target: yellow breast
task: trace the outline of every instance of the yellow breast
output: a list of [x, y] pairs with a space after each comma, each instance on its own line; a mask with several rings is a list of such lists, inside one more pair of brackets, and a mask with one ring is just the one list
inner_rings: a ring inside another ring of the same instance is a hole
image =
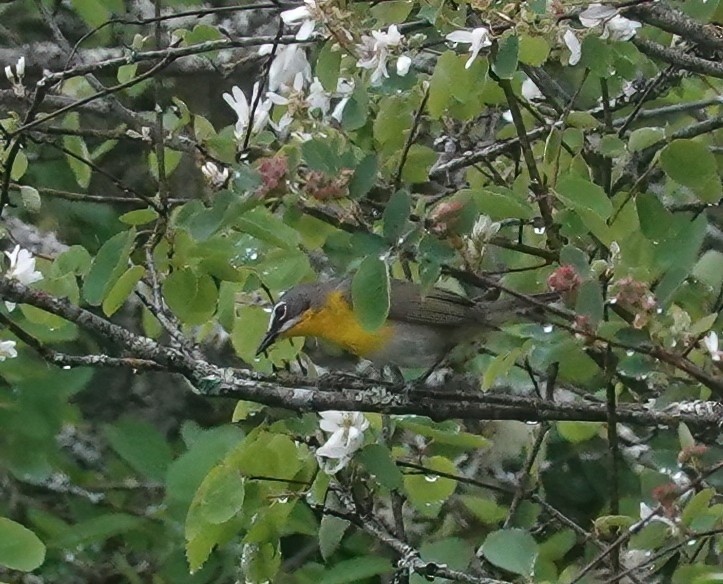
[[325, 306], [320, 309], [307, 311], [300, 322], [279, 336], [285, 337], [308, 336], [318, 337], [336, 344], [348, 351], [358, 356], [365, 357], [383, 349], [392, 334], [392, 328], [386, 325], [372, 332], [365, 330], [359, 323], [351, 307], [341, 292], [332, 292], [327, 298]]

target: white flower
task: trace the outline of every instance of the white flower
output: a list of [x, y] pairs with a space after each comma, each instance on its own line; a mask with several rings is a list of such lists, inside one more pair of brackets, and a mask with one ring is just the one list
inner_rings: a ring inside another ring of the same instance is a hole
[[282, 12], [280, 16], [285, 24], [295, 24], [300, 22], [301, 24], [295, 38], [302, 41], [310, 38], [316, 26], [317, 17], [319, 13], [315, 0], [304, 0], [304, 5], [291, 9]]
[[[346, 466], [349, 462], [354, 452], [362, 446], [364, 439], [363, 433], [369, 426], [368, 420], [359, 412], [325, 411], [320, 413], [321, 420], [320, 425], [321, 430], [332, 434], [324, 445], [317, 449], [316, 455], [324, 466], [324, 470], [329, 474], [334, 474]], [[326, 459], [338, 461], [333, 466], [320, 459]]]
[[529, 101], [540, 100], [544, 100], [544, 96], [535, 83], [530, 79], [528, 78], [523, 81], [521, 88], [521, 93], [523, 97]]
[[466, 239], [466, 252], [468, 259], [474, 263], [480, 263], [485, 253], [487, 244], [497, 233], [502, 225], [498, 222], [493, 222], [489, 216], [481, 214], [473, 226], [471, 234]]
[[323, 86], [317, 77], [315, 77], [310, 85], [308, 95], [306, 99], [309, 111], [319, 110], [324, 117], [328, 112], [331, 105], [331, 94], [325, 90]]
[[603, 25], [603, 32], [600, 38], [614, 40], [625, 41], [630, 39], [636, 34], [636, 30], [642, 26], [639, 22], [633, 21], [619, 15], [616, 8], [608, 6], [604, 6], [598, 3], [593, 3], [579, 15], [580, 23], [587, 28], [591, 28]]
[[201, 168], [203, 174], [210, 186], [216, 189], [222, 188], [226, 183], [229, 177], [230, 173], [229, 169], [226, 167], [219, 168], [213, 161], [207, 161]]
[[340, 97], [341, 99], [334, 108], [332, 112], [331, 117], [341, 123], [343, 112], [353, 93], [355, 87], [354, 80], [348, 80], [344, 78], [339, 78], [337, 82], [337, 88], [334, 97]]
[[[304, 49], [298, 45], [278, 45], [276, 51], [273, 61], [269, 70], [268, 81], [268, 89], [273, 92], [279, 89], [283, 90], [288, 89], [292, 85], [297, 73], [302, 73], [305, 80], [310, 82], [311, 78], [311, 67], [306, 57], [306, 53]], [[260, 47], [258, 51], [258, 55], [268, 55], [272, 53], [274, 44], [265, 44]]]
[[23, 84], [23, 80], [25, 73], [25, 57], [21, 56], [16, 63], [14, 71], [12, 66], [8, 65], [4, 69], [6, 77], [13, 87], [13, 92], [20, 97], [24, 96], [25, 92]]
[[591, 3], [584, 11], [580, 13], [579, 18], [581, 24], [587, 28], [592, 28], [617, 15], [617, 9], [610, 6], [605, 6], [599, 3]]
[[609, 38], [612, 40], [623, 41], [630, 40], [636, 33], [637, 29], [641, 27], [641, 23], [626, 18], [618, 15], [614, 17], [605, 23], [603, 33], [600, 37], [604, 39]]
[[5, 341], [0, 341], [0, 362], [4, 361], [8, 358], [13, 358], [17, 357], [16, 342], [17, 341], [7, 340]]
[[470, 44], [469, 51], [471, 54], [465, 65], [466, 69], [470, 68], [474, 60], [478, 55], [481, 49], [492, 44], [488, 29], [484, 27], [478, 27], [471, 31], [463, 30], [454, 31], [446, 35], [446, 39], [454, 43]]
[[38, 271], [35, 270], [35, 259], [29, 251], [25, 249], [21, 249], [19, 245], [16, 245], [12, 252], [4, 252], [10, 261], [10, 266], [6, 274], [8, 278], [16, 280], [24, 285], [29, 285], [43, 279], [43, 275]]
[[653, 509], [643, 502], [640, 502], [640, 521], [630, 526], [630, 530], [634, 530], [645, 521], [646, 524], [653, 521], [657, 521], [663, 523], [671, 528], [671, 534], [676, 534], [678, 531], [678, 526], [674, 521], [660, 514], [654, 514]]
[[570, 66], [574, 66], [580, 61], [581, 55], [581, 44], [574, 32], [568, 28], [563, 35], [563, 39], [570, 52], [568, 63]]
[[397, 75], [401, 77], [406, 76], [409, 71], [410, 67], [412, 63], [412, 59], [407, 55], [403, 55], [398, 58], [396, 63], [396, 67]]
[[723, 359], [723, 351], [719, 350], [719, 339], [717, 333], [711, 330], [704, 338], [703, 340], [706, 348], [710, 354], [712, 360], [718, 362]]
[[[10, 265], [6, 273], [6, 277], [16, 280], [26, 286], [43, 279], [43, 275], [38, 271], [35, 270], [35, 259], [28, 250], [22, 249], [17, 244], [12, 252], [4, 252], [10, 261]], [[16, 303], [7, 301], [4, 303], [9, 311], [15, 310]]]
[[[253, 87], [251, 102], [247, 100], [245, 95], [238, 86], [233, 86], [231, 94], [227, 93], [223, 93], [223, 98], [229, 106], [233, 109], [237, 116], [234, 133], [237, 140], [243, 140], [250, 122], [251, 108], [257, 97], [259, 92], [259, 84], [257, 81]], [[259, 103], [254, 114], [254, 118], [251, 130], [253, 134], [260, 132], [269, 121], [269, 112], [272, 104], [269, 100], [265, 100]]]
[[305, 101], [303, 94], [304, 77], [303, 73], [298, 72], [294, 79], [292, 88], [288, 91], [289, 95], [285, 96], [281, 94], [272, 92], [267, 92], [267, 97], [269, 101], [275, 105], [288, 107], [277, 124], [272, 120], [269, 122], [276, 132], [283, 135], [294, 119], [294, 115], [300, 105]]
[[484, 243], [488, 242], [499, 230], [502, 225], [498, 222], [493, 222], [489, 216], [485, 215], [480, 215], [480, 216], [475, 223], [472, 229], [472, 238], [479, 242]]
[[370, 81], [372, 85], [379, 85], [384, 78], [388, 78], [387, 64], [390, 54], [390, 50], [399, 47], [402, 42], [403, 37], [396, 25], [391, 25], [386, 32], [379, 30], [373, 30], [371, 36], [363, 35], [361, 44], [357, 47], [362, 56], [357, 62], [358, 67], [364, 69], [372, 70]]

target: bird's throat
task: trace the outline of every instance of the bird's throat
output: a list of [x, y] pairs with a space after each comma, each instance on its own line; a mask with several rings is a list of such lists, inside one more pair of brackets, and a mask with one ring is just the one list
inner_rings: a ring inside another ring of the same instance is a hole
[[387, 324], [374, 331], [368, 331], [361, 326], [351, 306], [342, 292], [336, 291], [329, 294], [325, 305], [318, 309], [310, 309], [297, 325], [282, 333], [283, 337], [310, 336], [318, 337], [331, 342], [356, 355], [366, 357], [383, 349], [392, 334], [392, 329]]

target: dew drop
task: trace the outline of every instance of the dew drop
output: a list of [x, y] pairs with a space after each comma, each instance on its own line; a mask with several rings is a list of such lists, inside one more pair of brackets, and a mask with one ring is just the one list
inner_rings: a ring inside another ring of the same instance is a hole
[[617, 298], [611, 298], [608, 303], [612, 305], [617, 303]]
[[535, 227], [533, 228], [533, 232], [538, 235], [541, 235], [545, 233], [545, 227], [543, 226], [539, 226], [541, 227]]
[[428, 482], [432, 483], [436, 482], [439, 478], [439, 476], [437, 475], [425, 475], [425, 480]]
[[659, 307], [659, 308], [656, 309], [656, 313], [658, 314], [662, 314], [663, 313], [663, 309]]
[[635, 353], [635, 351], [631, 350], [627, 350], [626, 353], [627, 356], [633, 356]]
[[70, 365], [67, 365], [63, 366], [63, 369], [66, 370], [70, 370], [71, 368], [71, 366]]
[[553, 330], [553, 325], [551, 324], [547, 324], [543, 326], [543, 332], [547, 333], [551, 333]]

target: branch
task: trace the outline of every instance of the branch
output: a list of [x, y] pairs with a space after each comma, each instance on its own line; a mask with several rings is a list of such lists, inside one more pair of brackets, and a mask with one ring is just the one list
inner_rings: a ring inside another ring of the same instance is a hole
[[714, 34], [713, 27], [700, 24], [675, 8], [660, 3], [646, 3], [629, 7], [622, 12], [625, 16], [645, 23], [660, 29], [677, 35], [696, 44], [716, 50], [723, 50], [723, 38]]
[[[185, 376], [197, 389], [199, 393], [208, 397], [230, 397], [298, 411], [340, 410], [422, 415], [437, 420], [461, 418], [536, 421], [554, 420], [589, 421], [607, 421], [608, 415], [605, 404], [585, 402], [562, 404], [554, 404], [539, 400], [520, 400], [510, 396], [489, 396], [485, 394], [453, 394], [453, 388], [442, 388], [428, 395], [412, 386], [402, 389], [381, 381], [343, 376], [329, 381], [323, 378], [316, 382], [303, 378], [278, 379], [246, 369], [222, 368], [178, 349], [162, 345], [151, 339], [134, 334], [126, 329], [75, 305], [65, 298], [58, 298], [41, 291], [32, 289], [6, 277], [0, 277], [0, 298], [13, 302], [29, 304], [73, 322], [104, 339], [121, 347], [135, 357], [155, 362], [160, 367]], [[697, 428], [717, 427], [720, 416], [686, 412], [655, 412], [639, 406], [620, 405], [617, 414], [618, 421], [631, 424], [676, 426], [682, 422]]]
[[640, 51], [648, 56], [668, 63], [691, 72], [707, 75], [718, 78], [723, 78], [723, 62], [716, 62], [704, 59], [672, 49], [663, 46], [659, 44], [636, 36], [631, 41]]

